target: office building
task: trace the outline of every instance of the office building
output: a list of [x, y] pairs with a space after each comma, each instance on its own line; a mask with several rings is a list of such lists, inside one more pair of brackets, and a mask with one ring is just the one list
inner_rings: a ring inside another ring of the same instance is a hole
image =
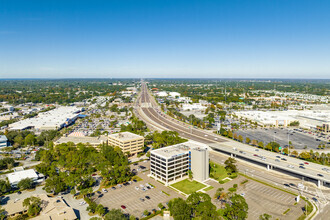
[[127, 132], [120, 132], [122, 133], [118, 133], [110, 134], [108, 137], [108, 144], [114, 146], [120, 147], [123, 152], [124, 153], [128, 152], [131, 155], [137, 154], [137, 153], [141, 152], [144, 145], [144, 137], [133, 133]]
[[191, 141], [187, 142], [162, 148], [151, 151], [150, 156], [150, 161], [151, 165], [150, 172], [150, 176], [168, 185], [174, 182], [188, 177], [188, 171], [191, 170], [193, 175], [194, 179], [201, 182], [209, 178], [209, 154], [207, 145]]
[[6, 136], [4, 135], [0, 135], [0, 148], [5, 147], [9, 146], [8, 145], [8, 140]]

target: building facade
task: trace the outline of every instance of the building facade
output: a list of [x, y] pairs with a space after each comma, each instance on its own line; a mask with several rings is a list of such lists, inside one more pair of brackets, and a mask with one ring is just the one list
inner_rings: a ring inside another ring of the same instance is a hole
[[120, 147], [123, 152], [124, 153], [128, 152], [131, 155], [137, 154], [137, 153], [141, 152], [144, 145], [144, 137], [139, 135], [134, 134], [129, 132], [123, 132], [119, 133], [111, 134], [108, 136], [108, 144], [114, 146]]
[[192, 171], [194, 179], [201, 182], [209, 178], [209, 155], [208, 148], [205, 144], [201, 144], [191, 141], [189, 141], [184, 143], [170, 146], [163, 148], [150, 151], [150, 176], [168, 185], [176, 181], [188, 177], [188, 170]]
[[0, 135], [0, 148], [5, 147], [9, 146], [8, 145], [8, 140], [6, 136], [4, 135]]

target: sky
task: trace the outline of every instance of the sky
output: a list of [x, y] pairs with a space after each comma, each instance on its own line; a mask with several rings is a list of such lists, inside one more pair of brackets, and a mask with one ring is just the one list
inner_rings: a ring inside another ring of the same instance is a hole
[[0, 78], [164, 78], [325, 78], [330, 79], [330, 1], [326, 0], [109, 0], [105, 1], [97, 0], [0, 0]]

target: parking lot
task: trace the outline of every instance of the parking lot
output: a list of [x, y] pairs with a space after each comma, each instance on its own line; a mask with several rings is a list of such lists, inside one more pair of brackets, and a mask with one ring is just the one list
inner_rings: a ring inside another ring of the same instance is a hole
[[[210, 180], [206, 182], [215, 188], [206, 192], [213, 198], [215, 193], [218, 188], [224, 188], [225, 193], [231, 187], [235, 184], [238, 184], [237, 193], [243, 195], [247, 202], [249, 207], [248, 214], [248, 219], [259, 219], [259, 216], [265, 213], [272, 215], [272, 219], [295, 219], [303, 214], [302, 207], [306, 204], [301, 200], [298, 205], [294, 205], [295, 201], [295, 196], [277, 189], [270, 187], [255, 181], [249, 179], [248, 182], [242, 185], [241, 182], [247, 179], [241, 175], [235, 179], [224, 184], [219, 184], [218, 182]], [[217, 208], [221, 208], [221, 202], [215, 199], [211, 201], [213, 201]], [[290, 207], [290, 211], [285, 215], [282, 214]]]
[[[238, 194], [244, 193], [244, 196], [249, 206], [248, 219], [258, 219], [260, 215], [266, 213], [272, 215], [273, 219], [296, 219], [303, 214], [302, 208], [306, 203], [302, 200], [296, 205], [294, 205], [295, 201], [295, 196], [290, 194], [273, 188], [254, 181], [250, 181], [243, 187], [238, 187]], [[290, 208], [290, 211], [284, 216], [283, 213]]]
[[[304, 149], [306, 145], [307, 147], [308, 148], [315, 149], [319, 146], [318, 145], [323, 143], [325, 142], [321, 140], [317, 136], [304, 133], [287, 129], [249, 129], [247, 130], [239, 130], [234, 132], [238, 135], [242, 135], [245, 141], [246, 137], [248, 137], [252, 140], [256, 140], [261, 141], [265, 144], [266, 144], [275, 140], [275, 142], [279, 143], [282, 147], [287, 146], [290, 140], [295, 149]], [[320, 141], [316, 140], [319, 139]]]
[[[136, 182], [132, 182], [132, 184], [126, 186], [118, 187], [118, 186], [114, 189], [108, 188], [108, 193], [102, 193], [102, 195], [96, 199], [96, 203], [100, 203], [110, 209], [114, 208], [121, 209], [124, 213], [128, 213], [133, 215], [136, 217], [141, 217], [144, 211], [147, 210], [152, 213], [152, 209], [158, 209], [158, 204], [161, 203], [166, 206], [166, 202], [174, 198], [180, 197], [184, 198], [180, 194], [166, 187], [160, 183], [148, 177], [147, 178], [147, 173], [140, 173], [139, 176], [144, 180]], [[140, 184], [146, 186], [146, 182], [150, 184], [155, 187], [146, 191], [142, 191]], [[169, 196], [161, 192], [163, 191], [170, 195]], [[124, 209], [120, 206], [125, 206], [126, 208]], [[138, 191], [135, 187], [139, 187]], [[96, 197], [100, 195], [96, 193]], [[140, 198], [144, 200], [145, 201], [141, 201]], [[149, 199], [146, 198], [148, 195]]]

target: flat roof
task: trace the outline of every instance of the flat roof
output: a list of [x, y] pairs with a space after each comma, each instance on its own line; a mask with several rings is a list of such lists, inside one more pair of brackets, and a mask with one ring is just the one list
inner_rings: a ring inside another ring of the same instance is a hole
[[95, 144], [101, 144], [107, 141], [107, 137], [105, 136], [96, 137], [92, 137], [74, 136], [69, 136], [67, 137], [62, 137], [55, 142], [56, 144], [60, 144], [64, 143], [73, 142], [75, 144], [81, 143], [86, 144], [86, 143]]
[[29, 127], [34, 127], [38, 129], [44, 128], [48, 128], [52, 129], [56, 128], [60, 128], [62, 124], [66, 123], [67, 121], [72, 119], [78, 116], [81, 109], [74, 106], [61, 106], [61, 107], [45, 112], [39, 113], [38, 116], [31, 118], [26, 119], [10, 124], [9, 127], [12, 130], [20, 130], [25, 129]]
[[116, 139], [122, 140], [123, 141], [127, 141], [133, 139], [142, 138], [144, 137], [130, 132], [121, 132], [119, 133], [110, 134], [109, 137]]
[[189, 141], [182, 143], [166, 147], [150, 151], [154, 154], [160, 156], [164, 158], [171, 158], [178, 155], [187, 153], [193, 149], [199, 149], [203, 148], [204, 149], [208, 149], [208, 146], [205, 144], [200, 143], [193, 141]]
[[17, 183], [21, 180], [26, 178], [30, 178], [34, 179], [38, 178], [38, 176], [36, 172], [32, 169], [27, 169], [29, 170], [15, 171], [17, 172], [7, 174], [8, 179], [10, 184]]

